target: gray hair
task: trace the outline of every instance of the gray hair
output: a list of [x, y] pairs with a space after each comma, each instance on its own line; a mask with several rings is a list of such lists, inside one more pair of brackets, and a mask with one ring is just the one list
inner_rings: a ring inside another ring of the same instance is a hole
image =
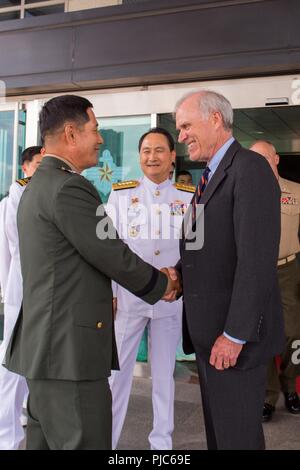
[[214, 91], [208, 90], [201, 90], [197, 92], [190, 92], [182, 97], [177, 103], [175, 109], [175, 113], [185, 100], [193, 96], [198, 95], [199, 110], [203, 118], [207, 119], [212, 112], [219, 112], [222, 117], [223, 122], [223, 126], [225, 130], [232, 130], [233, 124], [233, 112], [232, 107], [229, 101], [222, 95]]

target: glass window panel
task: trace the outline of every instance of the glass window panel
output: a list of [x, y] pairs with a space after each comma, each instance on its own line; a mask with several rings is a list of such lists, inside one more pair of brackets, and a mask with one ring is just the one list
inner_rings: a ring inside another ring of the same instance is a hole
[[40, 16], [49, 14], [60, 13], [64, 12], [64, 5], [54, 5], [52, 6], [42, 7], [26, 9], [25, 12], [25, 17]]
[[14, 119], [14, 111], [2, 111], [0, 114], [0, 200], [5, 196], [12, 182], [13, 148]]
[[0, 9], [3, 8], [11, 7], [16, 6], [20, 6], [21, 4], [21, 0], [0, 0]]
[[1, 8], [0, 10], [0, 21], [12, 20], [19, 19], [20, 19], [20, 11], [9, 12], [5, 13], [1, 13]]
[[107, 202], [111, 190], [112, 184], [120, 181], [140, 178], [142, 174], [139, 163], [138, 143], [141, 135], [151, 128], [151, 115], [146, 116], [117, 117], [109, 118], [102, 118], [98, 119], [101, 134], [104, 139], [104, 143], [101, 147], [99, 154], [99, 158], [97, 167], [91, 168], [83, 172], [83, 175], [92, 182], [98, 191], [101, 197], [103, 202]]
[[18, 138], [18, 160], [17, 177], [19, 178], [23, 177], [23, 172], [21, 166], [21, 157], [22, 153], [25, 148], [25, 142], [26, 132], [25, 134], [26, 126], [26, 112], [24, 111], [20, 111], [19, 113], [19, 117]]

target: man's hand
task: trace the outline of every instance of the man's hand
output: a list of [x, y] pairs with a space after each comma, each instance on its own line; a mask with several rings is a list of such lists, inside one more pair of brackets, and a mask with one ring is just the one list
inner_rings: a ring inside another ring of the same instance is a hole
[[244, 344], [239, 344], [232, 341], [227, 338], [223, 335], [222, 335], [217, 338], [211, 352], [209, 363], [213, 366], [219, 370], [223, 370], [235, 366], [236, 362]]
[[161, 271], [168, 276], [168, 281], [167, 288], [164, 295], [161, 299], [168, 302], [172, 302], [176, 300], [177, 296], [181, 294], [182, 290], [181, 278], [179, 273], [177, 272], [175, 268], [171, 267], [167, 268], [162, 268]]

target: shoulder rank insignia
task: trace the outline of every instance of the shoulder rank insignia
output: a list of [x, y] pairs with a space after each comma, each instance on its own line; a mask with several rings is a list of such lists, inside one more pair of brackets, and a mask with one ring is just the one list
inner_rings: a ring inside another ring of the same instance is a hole
[[26, 186], [30, 180], [32, 178], [28, 177], [27, 178], [19, 179], [15, 181], [21, 186]]
[[77, 172], [69, 168], [62, 166], [57, 168], [59, 169], [66, 172], [73, 174], [77, 174]]
[[187, 192], [194, 193], [196, 188], [194, 185], [187, 185], [179, 183], [175, 183], [174, 185], [176, 189]]
[[126, 181], [112, 184], [112, 189], [116, 191], [119, 190], [134, 188], [140, 185], [139, 181], [133, 180], [128, 180], [130, 181]]

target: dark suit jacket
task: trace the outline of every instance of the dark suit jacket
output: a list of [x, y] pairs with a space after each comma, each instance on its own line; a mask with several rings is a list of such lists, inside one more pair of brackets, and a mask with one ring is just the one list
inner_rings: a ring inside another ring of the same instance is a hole
[[148, 303], [153, 304], [161, 298], [166, 288], [167, 281], [165, 276], [130, 251], [126, 244], [118, 238], [101, 240], [96, 235], [97, 224], [105, 219], [96, 216], [96, 211], [101, 202], [99, 195], [91, 183], [81, 176], [71, 172], [68, 166], [60, 160], [52, 157], [45, 157], [24, 193], [19, 206], [18, 221], [21, 263], [24, 287], [23, 307], [6, 355], [6, 366], [11, 370], [32, 379], [96, 380], [110, 375], [111, 367], [117, 365], [112, 319], [112, 301], [111, 278]]
[[210, 181], [200, 201], [204, 206], [204, 247], [196, 251], [187, 251], [185, 241], [181, 241], [181, 263], [178, 267], [182, 270], [184, 293], [183, 344], [185, 352], [190, 353], [195, 346], [208, 357], [215, 341], [224, 331], [233, 337], [247, 341], [238, 360], [237, 367], [250, 368], [266, 362], [284, 348], [284, 330], [277, 276], [277, 264], [280, 236], [280, 189], [275, 177], [267, 161], [257, 154], [242, 148], [236, 140], [229, 148]]

